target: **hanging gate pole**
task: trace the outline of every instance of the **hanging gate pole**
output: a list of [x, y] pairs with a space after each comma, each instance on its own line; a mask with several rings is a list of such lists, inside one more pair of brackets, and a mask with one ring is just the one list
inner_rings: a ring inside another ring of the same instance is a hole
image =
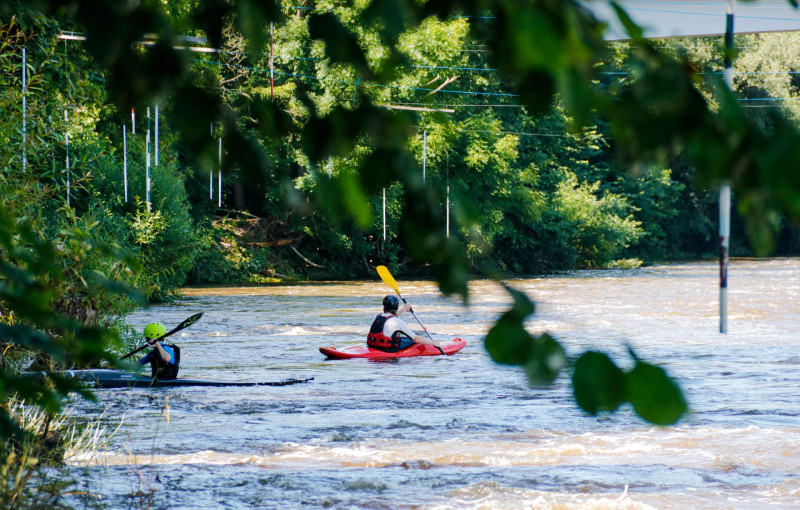
[[[720, 188], [719, 195], [719, 240], [720, 262], [720, 320], [719, 325], [721, 333], [727, 333], [728, 329], [727, 321], [728, 317], [728, 273], [730, 234], [731, 187], [727, 184], [723, 184]], [[724, 80], [729, 89], [733, 89], [732, 57], [734, 38], [733, 24], [734, 20], [734, 8], [735, 0], [728, 0], [726, 18]]]
[[26, 48], [22, 48], [22, 125], [23, 143], [22, 147], [23, 155], [22, 153], [23, 172], [27, 172], [27, 95], [27, 71]]

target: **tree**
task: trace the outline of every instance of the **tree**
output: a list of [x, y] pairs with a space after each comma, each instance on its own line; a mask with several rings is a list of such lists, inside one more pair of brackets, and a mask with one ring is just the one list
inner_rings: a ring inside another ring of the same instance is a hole
[[[87, 50], [110, 70], [109, 90], [120, 111], [169, 89], [174, 97], [175, 124], [189, 153], [202, 156], [210, 121], [223, 126], [229, 159], [225, 168], [238, 170], [244, 182], [264, 183], [267, 175], [281, 184], [294, 180], [292, 165], [271, 168], [251, 127], [277, 142], [290, 138], [300, 140], [308, 169], [329, 157], [347, 156], [366, 140], [370, 150], [353, 162], [358, 172], [342, 172], [316, 193], [318, 199], [362, 229], [370, 225], [370, 214], [362, 206], [368, 197], [399, 182], [403, 187], [399, 230], [405, 251], [417, 261], [433, 263], [442, 292], [467, 298], [468, 254], [463, 244], [425, 226], [442, 223], [442, 196], [425, 187], [419, 177], [418, 160], [408, 149], [416, 117], [404, 112], [391, 113], [377, 104], [381, 95], [365, 92], [375, 83], [386, 83], [405, 59], [405, 34], [421, 26], [421, 33], [442, 28], [428, 19], [470, 15], [470, 37], [489, 48], [489, 61], [531, 115], [546, 113], [557, 97], [570, 118], [570, 129], [578, 133], [599, 117], [614, 140], [615, 159], [626, 167], [641, 163], [667, 166], [671, 158], [683, 153], [706, 187], [729, 181], [760, 247], [768, 245], [767, 226], [775, 214], [798, 220], [800, 183], [782, 168], [800, 159], [798, 131], [787, 119], [770, 115], [770, 130], [752, 121], [720, 79], [700, 76], [683, 56], [674, 56], [641, 37], [641, 31], [620, 8], [615, 7], [631, 38], [631, 80], [609, 89], [599, 88], [598, 63], [608, 59], [608, 47], [602, 40], [603, 26], [575, 1], [552, 0], [528, 2], [486, 0], [416, 2], [381, 0], [347, 8], [323, 1], [308, 9], [250, 0], [202, 3], [191, 19], [217, 48], [232, 24], [250, 53], [265, 53], [269, 22], [282, 23], [301, 34], [307, 29], [312, 58], [324, 59], [313, 70], [332, 83], [323, 90], [294, 82], [286, 88], [294, 93], [274, 100], [273, 83], [247, 99], [247, 119], [217, 86], [191, 72], [188, 54], [176, 50], [174, 29], [158, 4], [145, 3], [135, 6], [86, 0], [38, 0], [29, 7], [51, 15], [67, 7], [87, 36]], [[589, 413], [615, 409], [622, 400], [631, 401], [639, 414], [653, 423], [673, 423], [686, 409], [682, 395], [662, 369], [641, 361], [632, 351], [637, 365], [625, 375], [602, 355], [586, 353], [572, 366], [578, 404]], [[486, 337], [487, 347], [498, 362], [524, 366], [533, 381], [551, 381], [567, 363], [562, 347], [550, 336], [531, 337], [522, 325], [534, 306], [524, 295], [508, 287], [515, 304]], [[577, 221], [576, 212], [587, 205], [619, 221], [594, 230], [610, 246], [635, 240], [637, 225], [625, 216], [631, 206], [615, 198], [602, 206], [596, 202], [594, 183], [560, 178], [560, 214]], [[463, 141], [477, 172], [489, 153], [498, 152], [491, 165], [499, 182], [518, 141], [511, 137], [489, 151], [477, 135]], [[134, 43], [147, 33], [157, 33], [158, 43], [149, 51], [142, 53]], [[0, 7], [5, 13], [27, 8], [12, 0], [1, 0]], [[466, 207], [457, 219], [466, 232], [474, 224]], [[302, 205], [293, 186], [285, 186], [287, 204]], [[714, 98], [713, 104], [696, 85], [704, 78]], [[660, 406], [648, 407], [655, 399], [653, 388], [663, 400]], [[585, 260], [604, 260], [598, 254], [582, 253]], [[435, 56], [433, 46], [421, 54]], [[606, 384], [584, 384], [596, 378]], [[533, 171], [528, 179], [542, 178]], [[454, 32], [463, 25], [452, 22]]]

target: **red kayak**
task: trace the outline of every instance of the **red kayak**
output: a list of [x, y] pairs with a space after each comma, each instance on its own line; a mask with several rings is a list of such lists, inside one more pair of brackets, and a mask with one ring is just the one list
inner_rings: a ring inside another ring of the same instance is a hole
[[[320, 352], [328, 357], [328, 359], [348, 359], [355, 358], [386, 359], [421, 356], [430, 356], [441, 355], [441, 353], [436, 347], [429, 345], [416, 344], [411, 347], [395, 353], [390, 353], [368, 347], [365, 345], [356, 345], [340, 349], [333, 347], [320, 347]], [[466, 341], [456, 337], [454, 340], [441, 343], [442, 349], [446, 355], [452, 355], [464, 348], [466, 344]]]

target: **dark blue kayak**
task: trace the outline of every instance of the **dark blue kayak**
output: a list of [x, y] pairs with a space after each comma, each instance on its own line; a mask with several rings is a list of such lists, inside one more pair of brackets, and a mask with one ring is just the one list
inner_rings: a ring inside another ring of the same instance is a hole
[[[314, 377], [303, 379], [289, 379], [273, 382], [243, 382], [180, 378], [169, 380], [159, 380], [145, 375], [110, 369], [87, 369], [83, 370], [71, 370], [57, 373], [58, 375], [79, 380], [89, 387], [96, 388], [155, 388], [189, 386], [208, 386], [212, 387], [233, 386], [284, 386], [311, 381]], [[25, 372], [26, 375], [42, 380], [46, 378], [48, 372]]]

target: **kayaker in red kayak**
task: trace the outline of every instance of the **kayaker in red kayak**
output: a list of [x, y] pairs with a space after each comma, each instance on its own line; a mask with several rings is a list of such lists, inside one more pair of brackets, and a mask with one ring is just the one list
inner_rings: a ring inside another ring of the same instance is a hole
[[440, 343], [415, 333], [406, 322], [397, 316], [412, 309], [411, 303], [406, 303], [400, 308], [400, 301], [395, 295], [387, 295], [383, 300], [383, 306], [384, 312], [378, 315], [373, 322], [367, 337], [367, 346], [386, 352], [398, 352], [413, 346], [415, 343], [434, 346], [440, 349]]

